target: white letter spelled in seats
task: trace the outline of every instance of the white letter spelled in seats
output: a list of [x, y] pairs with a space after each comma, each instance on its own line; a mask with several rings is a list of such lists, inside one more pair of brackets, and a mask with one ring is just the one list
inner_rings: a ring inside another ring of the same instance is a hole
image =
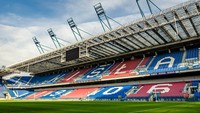
[[[109, 89], [104, 92], [103, 91], [103, 95], [110, 95], [115, 94], [122, 90], [124, 88], [122, 87], [113, 87]], [[111, 91], [112, 91], [112, 92], [111, 93]]]
[[[160, 65], [167, 64], [168, 64], [168, 68], [172, 67], [174, 63], [175, 59], [172, 57], [166, 57], [164, 58], [163, 58], [157, 62], [157, 63], [154, 68], [154, 69], [158, 69]], [[170, 61], [166, 61], [164, 62], [162, 61], [167, 59], [171, 60]]]
[[[171, 84], [159, 84], [152, 86], [147, 92], [147, 93], [151, 93], [156, 91], [157, 93], [157, 91], [161, 93], [165, 93], [170, 91], [169, 85], [170, 86], [174, 86]], [[161, 92], [161, 90], [162, 90], [162, 91]]]
[[[126, 73], [126, 71], [121, 71], [121, 70], [126, 68], [126, 64], [123, 64], [122, 66], [117, 69], [117, 71], [114, 74], [123, 74]], [[121, 71], [121, 72], [120, 71]]]

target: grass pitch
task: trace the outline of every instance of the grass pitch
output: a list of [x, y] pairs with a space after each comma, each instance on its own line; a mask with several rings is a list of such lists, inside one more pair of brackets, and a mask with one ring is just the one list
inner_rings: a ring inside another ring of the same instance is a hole
[[0, 113], [200, 113], [200, 102], [99, 102], [95, 101], [91, 102], [79, 102], [59, 101], [0, 101]]

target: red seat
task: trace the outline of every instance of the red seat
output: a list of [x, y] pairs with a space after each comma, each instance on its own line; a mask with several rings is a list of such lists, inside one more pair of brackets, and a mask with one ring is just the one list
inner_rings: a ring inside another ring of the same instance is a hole
[[138, 65], [141, 61], [141, 59], [136, 59], [132, 60], [123, 62], [117, 63], [109, 70], [111, 72], [107, 75], [104, 75], [102, 79], [114, 78], [121, 77], [131, 76], [137, 74], [133, 72], [132, 72]]
[[182, 97], [183, 95], [183, 91], [182, 93], [185, 83], [183, 82], [176, 82], [174, 83], [165, 83], [155, 84], [151, 84], [139, 85], [138, 90], [134, 93], [129, 94], [128, 97], [148, 97], [150, 93], [159, 93], [159, 97]]
[[141, 67], [145, 67], [146, 66], [148, 61], [149, 61], [150, 57], [145, 57], [139, 66]]
[[182, 97], [184, 93], [183, 94], [183, 89], [185, 85], [185, 83], [184, 82], [181, 82], [177, 83], [172, 83], [173, 86], [170, 87], [170, 91], [166, 93], [162, 93], [161, 92], [160, 97]]
[[88, 72], [91, 68], [84, 68], [86, 69], [77, 70], [70, 73], [69, 75], [65, 76], [66, 77], [62, 80], [57, 83], [67, 83], [74, 82], [74, 78], [75, 79], [81, 75], [82, 75]]
[[77, 99], [81, 98], [85, 98], [86, 96], [94, 91], [98, 90], [98, 88], [78, 88], [80, 89], [76, 89], [69, 93], [65, 94], [61, 96], [62, 99], [65, 98]]
[[146, 92], [154, 85], [149, 84], [147, 85], [140, 85], [138, 86], [138, 90], [134, 93], [129, 94], [128, 97], [148, 97], [149, 95], [150, 94]]
[[49, 91], [41, 91], [30, 95], [25, 98], [28, 99], [35, 99], [40, 98], [40, 97], [50, 93], [54, 91], [50, 90], [47, 90]]

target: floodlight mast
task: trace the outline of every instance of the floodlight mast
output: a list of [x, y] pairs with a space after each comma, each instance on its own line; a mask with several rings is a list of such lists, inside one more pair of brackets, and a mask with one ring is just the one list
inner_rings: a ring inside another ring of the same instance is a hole
[[[153, 14], [153, 13], [152, 9], [151, 4], [155, 7], [160, 11], [162, 10], [155, 4], [155, 3], [150, 0], [146, 0], [146, 2], [148, 6], [150, 13]], [[139, 0], [136, 0], [137, 5], [139, 9], [140, 13], [141, 14], [144, 19], [145, 17], [145, 15], [139, 3]]]
[[50, 36], [56, 48], [62, 47], [61, 46], [61, 44], [58, 40], [58, 39], [52, 29], [53, 28], [50, 28], [46, 31], [48, 31], [48, 33]]
[[[52, 50], [54, 49], [47, 46], [43, 45], [38, 41], [36, 37], [34, 37], [32, 38], [37, 48], [41, 55], [42, 54], [46, 52], [44, 51], [48, 51], [48, 49], [52, 49]], [[47, 48], [47, 49], [46, 50], [46, 48]]]
[[146, 0], [147, 3], [150, 11], [151, 13], [152, 14], [153, 14], [151, 4], [150, 6], [150, 2], [153, 6], [155, 6], [160, 12], [161, 10], [155, 3], [150, 0]]
[[74, 18], [69, 18], [67, 21], [71, 29], [76, 40], [77, 41], [78, 41], [78, 37], [81, 38], [82, 41], [83, 38], [80, 31], [82, 31], [82, 32], [91, 36], [93, 36], [93, 35], [79, 28], [78, 28], [73, 19]]
[[68, 19], [67, 20], [68, 24], [70, 28], [71, 29], [74, 36], [76, 40], [77, 41], [78, 41], [78, 37], [82, 39], [84, 38], [82, 37], [80, 32], [77, 26], [73, 20], [74, 19], [70, 18]]
[[142, 16], [143, 17], [145, 17], [144, 13], [139, 3], [139, 0], [136, 0], [137, 5], [139, 9], [140, 13]]
[[40, 54], [44, 53], [44, 49], [42, 47], [40, 43], [37, 39], [38, 38], [34, 37], [32, 38], [37, 48], [40, 53]]
[[96, 3], [98, 4], [94, 5], [94, 8], [99, 20], [102, 27], [105, 33], [107, 27], [108, 30], [112, 30], [111, 23], [110, 25], [109, 19], [118, 24], [121, 26], [124, 26], [118, 22], [110, 17], [106, 15], [106, 14], [101, 4], [102, 3]]
[[[57, 48], [59, 47], [60, 48], [61, 46], [64, 46], [64, 44], [62, 44], [61, 42], [65, 42], [69, 44], [72, 42], [67, 41], [56, 36], [56, 34], [53, 32], [52, 28], [49, 28], [47, 31], [48, 31], [48, 33], [49, 34], [55, 46]], [[60, 41], [62, 41], [60, 42]]]
[[[102, 3], [99, 3], [95, 5], [94, 4], [94, 8], [98, 17], [99, 20], [104, 31], [106, 31], [106, 28], [110, 30], [112, 30], [112, 28], [108, 18], [101, 4]], [[105, 22], [103, 21], [105, 18], [106, 21]]]

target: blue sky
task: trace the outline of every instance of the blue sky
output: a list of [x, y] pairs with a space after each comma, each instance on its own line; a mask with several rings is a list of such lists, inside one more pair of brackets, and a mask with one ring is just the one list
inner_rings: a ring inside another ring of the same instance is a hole
[[[35, 18], [40, 17], [48, 17], [53, 16], [52, 13], [44, 13], [46, 12], [50, 12], [55, 11], [51, 9], [44, 6], [42, 1], [40, 0], [1, 0], [1, 8], [0, 13], [3, 14], [10, 14], [8, 13], [18, 14], [18, 16], [29, 17]], [[49, 0], [49, 2], [54, 2], [51, 0]]]
[[[93, 6], [97, 3], [101, 2], [106, 13], [111, 17], [123, 24], [130, 22], [138, 18], [142, 18], [137, 7], [135, 0], [0, 0], [1, 7], [0, 10], [0, 65], [9, 65], [40, 55], [32, 41], [32, 37], [36, 36], [41, 43], [45, 45], [53, 47], [53, 44], [46, 30], [49, 28], [52, 28], [57, 36], [58, 37], [69, 41], [75, 44], [75, 39], [66, 22], [67, 18], [73, 17], [74, 20], [80, 28], [94, 35], [97, 34], [102, 33], [103, 31], [99, 23], [95, 12]], [[188, 0], [153, 0], [161, 9], [165, 9], [183, 2]], [[140, 0], [141, 5], [146, 13], [149, 13], [145, 0]], [[89, 35], [83, 34], [84, 38], [89, 38]], [[156, 13], [159, 10], [154, 9]], [[112, 23], [115, 28], [116, 24]]]

